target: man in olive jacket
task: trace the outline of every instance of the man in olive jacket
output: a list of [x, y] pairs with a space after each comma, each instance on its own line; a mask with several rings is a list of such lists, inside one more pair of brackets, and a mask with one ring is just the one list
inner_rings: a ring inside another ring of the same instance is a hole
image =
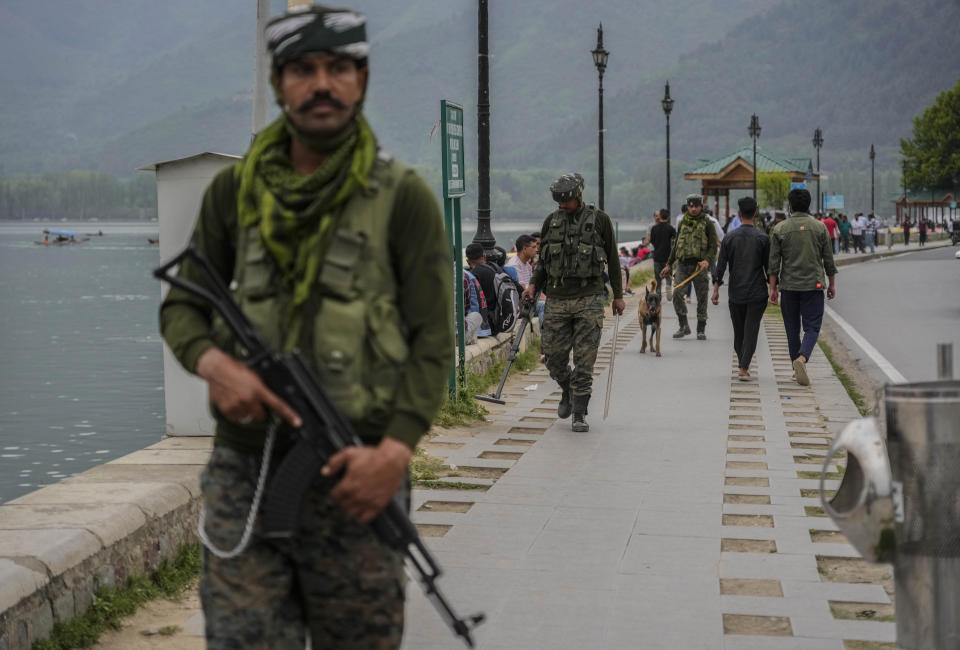
[[[429, 187], [407, 167], [380, 152], [362, 111], [369, 69], [364, 15], [348, 10], [311, 6], [270, 21], [265, 34], [272, 61], [271, 79], [282, 116], [259, 133], [242, 161], [216, 175], [206, 192], [190, 244], [213, 264], [267, 344], [278, 350], [298, 349], [366, 445], [346, 449], [331, 458], [306, 497], [295, 539], [267, 539], [248, 521], [269, 440], [280, 455], [290, 446], [289, 429], [300, 426], [300, 418], [248, 368], [228, 329], [206, 304], [174, 288], [161, 306], [161, 332], [182, 366], [206, 380], [216, 422], [214, 449], [201, 480], [204, 516], [200, 532], [206, 548], [200, 589], [208, 648], [304, 648], [308, 634], [314, 648], [399, 648], [403, 629], [403, 559], [366, 525], [393, 499], [407, 496], [407, 468], [418, 439], [428, 430], [442, 400], [453, 355], [451, 263], [439, 208]], [[185, 261], [179, 274], [201, 284], [199, 270]]]
[[[834, 261], [832, 246], [827, 228], [807, 213], [812, 198], [806, 189], [794, 189], [787, 195], [792, 214], [771, 230], [770, 259], [768, 265], [770, 302], [774, 305], [780, 304], [788, 343], [788, 348], [798, 384], [806, 386], [810, 383], [805, 366], [817, 342], [824, 311], [824, 275], [828, 277], [827, 298], [832, 299], [836, 296], [835, 276], [837, 271]], [[803, 333], [802, 342], [800, 336], [801, 328]]]

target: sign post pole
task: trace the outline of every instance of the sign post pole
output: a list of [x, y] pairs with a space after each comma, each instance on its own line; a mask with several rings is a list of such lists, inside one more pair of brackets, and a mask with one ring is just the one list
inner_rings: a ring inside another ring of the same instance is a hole
[[456, 368], [452, 370], [449, 380], [450, 397], [455, 400], [457, 396], [457, 385], [464, 386], [466, 378], [465, 341], [465, 311], [463, 285], [463, 263], [460, 200], [465, 193], [464, 171], [463, 126], [463, 110], [461, 105], [442, 99], [441, 107], [442, 169], [445, 225], [450, 243], [454, 269], [455, 317], [458, 355]]

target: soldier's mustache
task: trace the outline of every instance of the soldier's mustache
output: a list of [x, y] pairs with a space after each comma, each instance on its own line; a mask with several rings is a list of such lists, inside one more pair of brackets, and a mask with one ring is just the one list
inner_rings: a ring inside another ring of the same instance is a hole
[[322, 104], [328, 104], [334, 107], [342, 110], [347, 108], [346, 104], [334, 97], [328, 92], [318, 92], [302, 104], [296, 109], [298, 113], [305, 113]]

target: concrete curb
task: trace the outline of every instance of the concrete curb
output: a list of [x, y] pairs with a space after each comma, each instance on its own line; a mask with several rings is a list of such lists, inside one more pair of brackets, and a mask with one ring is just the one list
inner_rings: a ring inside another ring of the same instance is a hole
[[[67, 621], [88, 610], [98, 589], [122, 584], [131, 576], [152, 573], [164, 559], [172, 558], [184, 544], [196, 542], [195, 529], [200, 507], [200, 475], [212, 448], [212, 437], [177, 437], [168, 439], [0, 505], [0, 650], [29, 650], [35, 641], [49, 637], [55, 623]], [[479, 340], [467, 348], [467, 365], [472, 372], [484, 373], [492, 364], [507, 358], [514, 335], [509, 333]], [[540, 333], [537, 322], [524, 338], [521, 351]]]

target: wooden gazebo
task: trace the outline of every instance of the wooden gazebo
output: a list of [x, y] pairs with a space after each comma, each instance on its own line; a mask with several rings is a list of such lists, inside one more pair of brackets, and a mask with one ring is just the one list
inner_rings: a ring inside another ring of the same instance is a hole
[[958, 214], [957, 207], [958, 196], [959, 192], [942, 189], [921, 189], [921, 190], [902, 193], [893, 200], [896, 208], [896, 223], [900, 224], [905, 216], [910, 216], [913, 223], [917, 222], [920, 217], [924, 217], [933, 223], [940, 224], [948, 223], [957, 218]]
[[[753, 152], [752, 146], [747, 146], [737, 151], [714, 160], [701, 160], [697, 167], [683, 174], [686, 180], [699, 180], [705, 205], [709, 205], [709, 197], [714, 196], [714, 215], [720, 216], [720, 196], [725, 197], [725, 214], [730, 215], [730, 190], [752, 190], [754, 181]], [[789, 174], [792, 182], [805, 182], [809, 180], [819, 180], [819, 175], [812, 167], [811, 158], [783, 158], [757, 147], [757, 173], [772, 172], [781, 172]]]

